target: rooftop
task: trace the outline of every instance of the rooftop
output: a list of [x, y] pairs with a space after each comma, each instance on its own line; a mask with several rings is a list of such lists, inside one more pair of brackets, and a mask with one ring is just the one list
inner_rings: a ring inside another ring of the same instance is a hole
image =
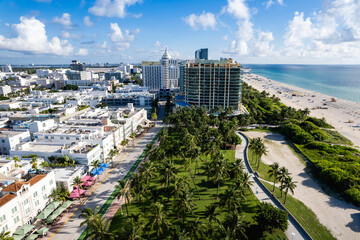
[[24, 133], [24, 131], [2, 131], [4, 130], [0, 131], [0, 138], [7, 138], [18, 135]]
[[9, 193], [4, 196], [0, 198], [0, 207], [4, 206], [6, 204], [13, 199], [16, 198], [16, 195]]
[[30, 180], [26, 182], [15, 182], [4, 188], [3, 191], [8, 192], [15, 192], [19, 191], [21, 187], [25, 184], [30, 184], [30, 186], [32, 186], [34, 185], [48, 175], [37, 175]]

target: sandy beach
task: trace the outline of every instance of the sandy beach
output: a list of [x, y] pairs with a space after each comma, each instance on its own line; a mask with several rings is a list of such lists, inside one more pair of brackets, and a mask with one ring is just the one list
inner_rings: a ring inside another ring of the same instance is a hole
[[334, 126], [337, 131], [353, 142], [356, 147], [360, 146], [360, 104], [353, 102], [336, 98], [320, 93], [304, 89], [294, 86], [269, 79], [265, 77], [245, 72], [242, 78], [248, 84], [260, 91], [264, 90], [272, 95], [279, 97], [284, 104], [298, 109], [302, 109], [307, 108], [311, 111], [310, 115], [314, 117], [325, 118], [327, 122]]

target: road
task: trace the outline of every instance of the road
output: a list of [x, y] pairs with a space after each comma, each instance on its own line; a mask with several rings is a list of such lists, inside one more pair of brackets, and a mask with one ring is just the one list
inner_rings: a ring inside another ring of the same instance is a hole
[[[244, 160], [245, 162], [245, 171], [247, 171], [251, 176], [253, 183], [254, 184], [250, 187], [252, 191], [259, 200], [261, 202], [265, 202], [270, 203], [275, 206], [278, 207], [277, 205], [263, 189], [262, 186], [259, 185], [255, 176], [250, 169], [250, 167], [247, 160], [247, 157], [244, 151], [247, 146], [247, 142], [246, 140], [242, 135], [238, 134], [240, 137], [242, 141], [241, 145], [237, 145], [235, 154], [235, 158], [239, 158]], [[300, 240], [307, 239], [306, 237], [302, 236], [291, 220], [288, 220], [289, 224], [287, 231], [285, 233], [288, 238], [288, 239], [295, 240]]]
[[139, 157], [145, 148], [147, 144], [151, 142], [151, 141], [159, 131], [163, 125], [157, 123], [157, 126], [153, 128], [140, 139], [135, 142], [134, 148], [131, 140], [129, 145], [118, 155], [114, 161], [115, 168], [106, 175], [101, 177], [101, 181], [105, 177], [107, 177], [103, 180], [102, 184], [97, 187], [93, 193], [86, 201], [65, 223], [55, 234], [49, 235], [49, 239], [56, 240], [73, 240], [77, 239], [85, 229], [85, 226], [80, 227], [80, 223], [84, 220], [78, 217], [81, 213], [81, 209], [88, 207], [93, 209], [97, 206], [101, 207], [112, 193], [116, 185], [118, 180], [124, 178], [127, 173]]

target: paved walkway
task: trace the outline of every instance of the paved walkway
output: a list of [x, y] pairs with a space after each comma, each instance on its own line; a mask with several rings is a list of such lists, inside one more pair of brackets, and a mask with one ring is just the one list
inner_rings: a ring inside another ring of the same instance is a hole
[[[267, 202], [277, 207], [277, 205], [271, 198], [263, 189], [258, 183], [256, 180], [257, 180], [255, 176], [251, 171], [250, 167], [247, 160], [247, 157], [244, 151], [247, 146], [247, 142], [245, 138], [242, 135], [238, 134], [240, 137], [242, 141], [241, 145], [237, 145], [235, 154], [235, 158], [240, 158], [244, 160], [245, 164], [245, 171], [247, 171], [251, 176], [253, 183], [254, 183], [251, 187], [252, 192], [253, 192], [258, 199], [262, 202]], [[289, 225], [287, 230], [285, 233], [289, 240], [299, 240], [308, 239], [304, 237], [303, 237], [292, 222], [288, 219]]]
[[84, 220], [79, 217], [83, 208], [89, 207], [93, 209], [97, 206], [101, 207], [112, 193], [116, 185], [118, 180], [124, 178], [127, 173], [142, 153], [148, 143], [150, 143], [155, 136], [159, 131], [163, 125], [157, 124], [157, 126], [153, 128], [141, 138], [137, 140], [134, 147], [131, 143], [117, 156], [113, 162], [114, 168], [109, 168], [107, 172], [103, 173], [98, 182], [92, 189], [88, 196], [81, 203], [79, 202], [66, 214], [63, 217], [55, 226], [52, 226], [46, 238], [42, 239], [63, 240], [76, 240], [85, 229], [85, 226], [80, 227], [80, 223]]

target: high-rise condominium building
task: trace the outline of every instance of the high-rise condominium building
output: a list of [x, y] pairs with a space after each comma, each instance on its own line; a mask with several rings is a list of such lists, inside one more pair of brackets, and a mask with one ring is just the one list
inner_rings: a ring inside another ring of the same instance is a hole
[[203, 48], [203, 49], [196, 50], [195, 53], [195, 59], [200, 60], [208, 60], [208, 50], [207, 48]]
[[143, 86], [148, 87], [152, 90], [158, 90], [163, 88], [164, 86], [164, 82], [163, 65], [159, 62], [155, 62], [143, 61], [142, 63], [143, 73], [142, 71], [143, 77]]
[[71, 70], [80, 71], [86, 71], [86, 64], [84, 63], [80, 63], [80, 61], [74, 60], [72, 60], [72, 63], [70, 65]]
[[239, 110], [241, 103], [242, 90], [241, 69], [241, 65], [230, 60], [224, 61], [200, 60], [195, 60], [195, 62], [189, 62], [185, 64], [184, 71], [184, 89], [185, 101], [190, 104], [200, 106], [205, 106], [211, 109], [220, 106], [224, 108], [231, 107], [235, 110]]

